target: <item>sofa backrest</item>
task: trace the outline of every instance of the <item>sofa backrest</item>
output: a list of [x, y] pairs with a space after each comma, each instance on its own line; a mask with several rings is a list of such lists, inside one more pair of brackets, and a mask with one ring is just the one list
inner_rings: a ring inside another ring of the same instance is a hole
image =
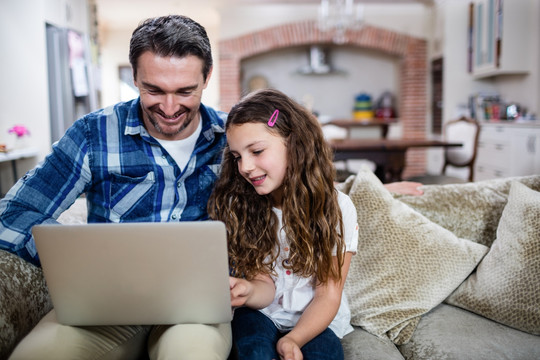
[[488, 246], [495, 240], [497, 227], [503, 210], [507, 202], [511, 181], [519, 181], [535, 191], [540, 191], [540, 175], [530, 175], [532, 176], [514, 177], [459, 184], [435, 185], [426, 185], [422, 187], [424, 195], [418, 196], [394, 194], [394, 197], [421, 213], [432, 221], [451, 231], [456, 235]]

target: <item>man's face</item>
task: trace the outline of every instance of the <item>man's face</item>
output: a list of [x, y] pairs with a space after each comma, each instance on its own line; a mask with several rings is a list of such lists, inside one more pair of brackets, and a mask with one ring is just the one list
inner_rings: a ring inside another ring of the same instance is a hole
[[205, 82], [202, 71], [204, 62], [199, 58], [191, 55], [182, 58], [176, 57], [162, 57], [148, 51], [141, 55], [138, 60], [137, 77], [134, 82], [139, 90], [144, 124], [150, 135], [156, 138], [166, 140], [178, 140], [183, 139], [193, 134], [199, 124], [199, 108], [201, 100], [202, 92], [206, 87], [210, 78], [211, 70]]

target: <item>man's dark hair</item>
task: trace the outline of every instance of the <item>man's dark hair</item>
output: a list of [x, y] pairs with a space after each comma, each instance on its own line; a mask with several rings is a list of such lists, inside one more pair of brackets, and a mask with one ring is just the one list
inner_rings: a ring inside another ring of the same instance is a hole
[[199, 57], [203, 62], [203, 75], [205, 82], [213, 63], [210, 43], [206, 31], [202, 25], [187, 17], [179, 15], [171, 15], [161, 17], [151, 18], [144, 21], [135, 29], [132, 35], [130, 43], [129, 60], [133, 69], [134, 78], [136, 79], [137, 71], [138, 59], [144, 52], [149, 51], [157, 55], [164, 57], [172, 56], [181, 57], [192, 55]]

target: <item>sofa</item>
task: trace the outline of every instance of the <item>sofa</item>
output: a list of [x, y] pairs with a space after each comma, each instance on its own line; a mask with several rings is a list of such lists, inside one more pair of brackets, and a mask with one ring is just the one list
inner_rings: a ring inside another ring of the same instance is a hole
[[[525, 360], [540, 359], [540, 175], [490, 180], [473, 183], [423, 186], [424, 195], [418, 196], [390, 194], [369, 168], [362, 168], [359, 172], [336, 186], [350, 196], [357, 209], [359, 228], [359, 251], [353, 257], [344, 290], [351, 309], [353, 331], [342, 339], [346, 359], [521, 359]], [[6, 358], [15, 346], [52, 307], [41, 270], [11, 254], [0, 251], [0, 359]], [[85, 223], [85, 199], [79, 199], [58, 220], [63, 223]]]

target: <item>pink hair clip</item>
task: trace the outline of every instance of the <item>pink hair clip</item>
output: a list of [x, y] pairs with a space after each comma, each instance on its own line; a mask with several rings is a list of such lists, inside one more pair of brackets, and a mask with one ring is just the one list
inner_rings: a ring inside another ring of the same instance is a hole
[[268, 126], [273, 127], [277, 119], [279, 114], [279, 110], [277, 109], [276, 109], [270, 118], [268, 122]]

